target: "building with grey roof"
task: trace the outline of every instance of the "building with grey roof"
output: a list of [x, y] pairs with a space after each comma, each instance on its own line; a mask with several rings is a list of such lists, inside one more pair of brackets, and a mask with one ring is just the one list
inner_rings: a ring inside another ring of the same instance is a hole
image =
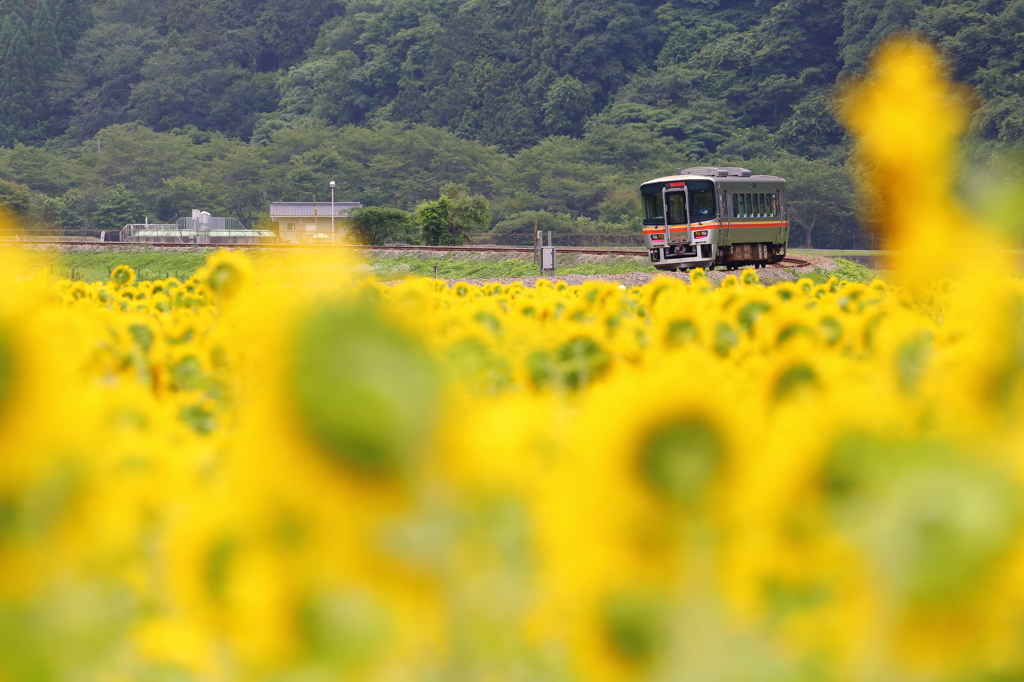
[[330, 201], [318, 202], [273, 202], [270, 206], [269, 220], [276, 224], [278, 234], [282, 243], [316, 243], [327, 244], [347, 242], [347, 223], [350, 211], [363, 207], [360, 202], [333, 202], [334, 213], [332, 217], [332, 205]]

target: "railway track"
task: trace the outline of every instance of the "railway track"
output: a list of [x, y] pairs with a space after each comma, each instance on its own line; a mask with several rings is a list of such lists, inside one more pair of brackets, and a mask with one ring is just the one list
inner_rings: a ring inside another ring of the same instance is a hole
[[[275, 249], [345, 249], [368, 250], [403, 250], [453, 252], [532, 253], [534, 249], [530, 247], [498, 246], [488, 245], [452, 246], [397, 245], [387, 246], [335, 245], [282, 244], [248, 244], [244, 245], [186, 244], [175, 242], [147, 243], [136, 243], [81, 241], [32, 241], [30, 242], [9, 242], [27, 245], [40, 245], [111, 247], [134, 246], [142, 245], [159, 248], [214, 248], [218, 247], [239, 248]], [[642, 249], [567, 247], [557, 247], [560, 252], [600, 255], [619, 255], [639, 257], [647, 257]], [[781, 262], [767, 266], [776, 268], [803, 267], [811, 265], [808, 261], [786, 256]]]
[[[462, 251], [473, 252], [498, 252], [531, 253], [535, 250], [531, 247], [498, 246], [490, 245], [450, 246], [401, 245], [379, 246], [347, 245], [279, 244], [187, 244], [176, 242], [133, 242], [127, 243], [115, 242], [77, 241], [41, 241], [11, 242], [26, 245], [94, 246], [101, 247], [143, 246], [162, 248], [221, 248], [292, 249], [345, 249], [368, 250], [406, 250], [452, 252]], [[642, 248], [630, 249], [571, 247], [558, 247], [559, 251], [593, 254], [616, 255], [645, 256], [645, 252]]]

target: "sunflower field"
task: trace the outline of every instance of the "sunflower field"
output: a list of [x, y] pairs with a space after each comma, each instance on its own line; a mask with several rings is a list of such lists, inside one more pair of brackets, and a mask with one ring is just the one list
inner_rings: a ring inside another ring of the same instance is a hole
[[854, 135], [874, 223], [897, 238], [892, 281], [761, 284], [754, 269], [714, 286], [697, 270], [689, 283], [666, 277], [632, 290], [610, 283], [469, 286], [421, 278], [386, 286], [368, 279], [340, 255], [305, 252], [271, 268], [232, 252], [217, 252], [192, 278], [140, 281], [124, 266], [103, 282], [56, 281], [9, 248], [0, 256], [0, 680], [559, 681], [782, 681], [1011, 680], [1024, 674], [1024, 284], [998, 248], [965, 264], [952, 245], [967, 228], [996, 245], [999, 226], [974, 225], [952, 194], [955, 143], [967, 122], [967, 99], [945, 76], [931, 47], [897, 38], [876, 55], [873, 74], [842, 93], [842, 117]]

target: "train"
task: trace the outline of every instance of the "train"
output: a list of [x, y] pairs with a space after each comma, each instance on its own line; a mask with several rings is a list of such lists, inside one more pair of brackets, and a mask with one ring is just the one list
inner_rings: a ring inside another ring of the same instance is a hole
[[734, 167], [693, 167], [678, 170], [676, 175], [653, 179], [641, 185], [644, 241], [655, 269], [672, 271], [723, 266], [729, 270], [744, 267], [760, 267], [781, 261], [786, 255], [789, 230], [785, 180], [779, 177], [753, 174], [749, 169]]

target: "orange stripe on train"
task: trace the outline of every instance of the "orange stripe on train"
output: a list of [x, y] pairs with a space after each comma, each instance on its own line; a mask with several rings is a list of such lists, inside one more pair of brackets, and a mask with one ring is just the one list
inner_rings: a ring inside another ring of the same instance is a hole
[[[741, 228], [777, 228], [781, 223], [773, 221], [771, 222], [751, 222], [747, 223], [741, 222], [736, 222], [729, 225], [714, 224], [706, 225], [693, 225], [690, 229], [716, 229]], [[655, 229], [644, 229], [642, 234], [662, 234], [665, 228], [657, 228]], [[683, 227], [679, 228], [669, 228], [670, 232], [677, 232], [684, 231], [688, 228]], [[788, 222], [784, 221], [781, 226], [790, 227]]]

